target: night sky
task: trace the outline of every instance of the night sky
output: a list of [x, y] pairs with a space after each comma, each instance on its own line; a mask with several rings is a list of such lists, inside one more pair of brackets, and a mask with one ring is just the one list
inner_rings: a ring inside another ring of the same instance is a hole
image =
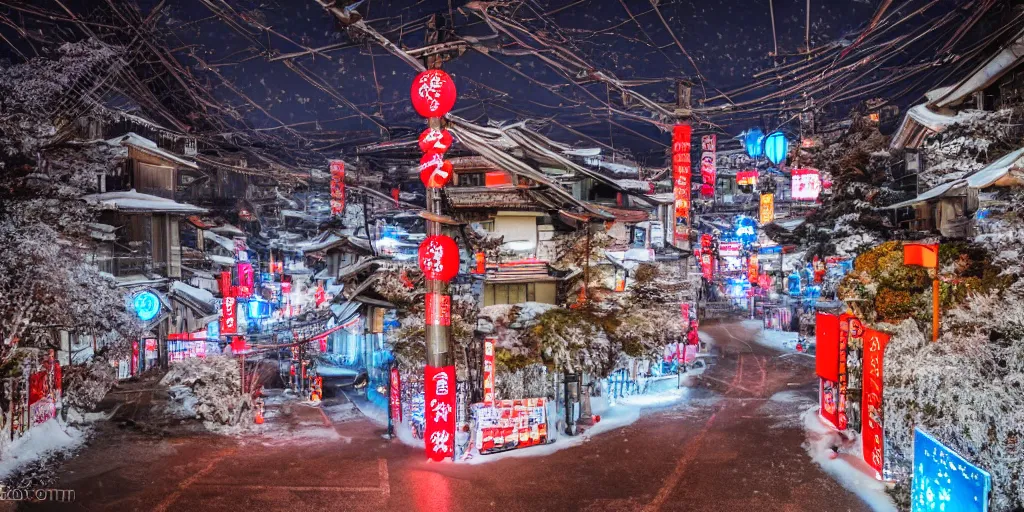
[[[460, 88], [455, 113], [481, 124], [533, 119], [537, 128], [557, 140], [581, 146], [609, 145], [642, 161], [662, 159], [670, 138], [661, 121], [646, 122], [653, 115], [642, 108], [624, 109], [621, 94], [603, 84], [578, 80], [575, 84], [526, 49], [554, 55], [531, 35], [554, 41], [592, 67], [623, 80], [645, 80], [631, 87], [654, 101], [675, 104], [676, 79], [692, 80], [694, 108], [726, 106], [721, 91], [743, 108], [702, 112], [696, 121], [698, 131], [716, 131], [725, 139], [750, 126], [778, 122], [784, 130], [796, 130], [795, 123], [783, 124], [809, 91], [821, 113], [842, 118], [853, 104], [878, 96], [905, 107], [959, 66], [967, 66], [958, 51], [979, 39], [974, 35], [1008, 20], [1010, 9], [998, 1], [960, 45], [939, 53], [940, 44], [979, 7], [963, 1], [944, 0], [893, 27], [889, 25], [929, 3], [924, 0], [896, 1], [886, 9], [879, 38], [861, 44], [860, 66], [822, 87], [813, 76], [784, 76], [745, 93], [734, 90], [755, 81], [754, 74], [772, 68], [773, 36], [768, 0], [729, 0], [718, 2], [677, 0], [528, 0], [489, 12], [516, 26], [517, 41], [505, 34], [498, 36], [461, 0], [364, 0], [353, 7], [377, 31], [408, 49], [424, 45], [425, 20], [436, 13], [448, 38], [478, 37], [486, 47], [520, 55], [468, 50], [443, 65]], [[412, 67], [342, 26], [314, 0], [170, 0], [155, 19], [152, 36], [220, 100], [244, 114], [235, 127], [280, 135], [287, 143], [324, 152], [349, 151], [358, 144], [405, 137], [422, 129], [423, 123], [409, 104], [409, 85], [416, 74]], [[811, 0], [810, 48], [828, 50], [814, 59], [835, 61], [841, 51], [864, 31], [884, 0], [829, 1]], [[773, 0], [780, 66], [799, 66], [804, 43], [807, 0]], [[922, 71], [892, 84], [849, 95], [843, 93], [918, 64], [944, 60], [953, 62], [941, 68], [921, 66]], [[758, 101], [773, 91], [806, 83], [806, 89], [769, 101]], [[78, 2], [83, 16], [104, 16], [102, 3]], [[323, 53], [276, 61], [273, 57], [330, 45]], [[160, 1], [142, 0], [131, 4], [145, 17]], [[906, 44], [905, 48], [876, 63], [877, 50]], [[22, 17], [26, 27], [53, 24]], [[52, 0], [39, 0], [40, 8], [58, 10]], [[607, 103], [632, 115], [608, 113]], [[17, 34], [3, 26], [0, 32], [17, 40]], [[298, 134], [280, 128], [283, 122]]]

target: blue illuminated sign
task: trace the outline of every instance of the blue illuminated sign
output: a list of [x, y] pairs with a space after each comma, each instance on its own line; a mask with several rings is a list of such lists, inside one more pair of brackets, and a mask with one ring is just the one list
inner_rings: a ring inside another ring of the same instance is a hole
[[145, 290], [136, 294], [133, 300], [133, 308], [138, 318], [143, 321], [149, 321], [155, 318], [159, 313], [161, 309], [161, 304], [158, 296], [153, 292], [149, 290]]
[[747, 153], [751, 158], [758, 158], [763, 155], [764, 144], [764, 133], [758, 128], [752, 128], [745, 133], [743, 137], [744, 146]]
[[954, 512], [986, 512], [988, 508], [988, 499], [991, 488], [991, 477], [987, 472], [970, 463], [928, 434], [915, 427], [914, 433], [913, 458], [914, 471], [912, 483], [911, 512], [929, 512], [933, 511]]
[[737, 216], [735, 224], [735, 233], [738, 240], [746, 246], [751, 244], [757, 239], [756, 222], [752, 218], [744, 216]]
[[796, 296], [800, 295], [801, 291], [801, 280], [800, 275], [796, 272], [792, 272], [788, 277], [788, 291], [791, 296]]
[[770, 134], [765, 138], [764, 147], [765, 154], [772, 163], [777, 165], [786, 159], [788, 151], [788, 141], [782, 132], [777, 131]]
[[258, 319], [270, 317], [270, 303], [265, 301], [257, 300], [250, 300], [248, 303], [248, 318]]

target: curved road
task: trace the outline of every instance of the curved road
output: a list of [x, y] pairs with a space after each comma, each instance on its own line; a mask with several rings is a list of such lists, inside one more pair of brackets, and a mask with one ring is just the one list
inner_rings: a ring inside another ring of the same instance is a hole
[[279, 437], [261, 441], [205, 436], [159, 438], [110, 428], [61, 468], [54, 487], [77, 491], [74, 504], [35, 504], [25, 508], [63, 510], [152, 510], [156, 511], [255, 510], [542, 511], [809, 511], [868, 511], [869, 507], [822, 472], [800, 447], [805, 439], [797, 417], [816, 399], [812, 358], [797, 354], [783, 355], [754, 343], [756, 332], [736, 323], [704, 326], [721, 356], [683, 401], [667, 406], [645, 409], [636, 424], [593, 437], [589, 442], [542, 457], [508, 458], [478, 465], [426, 463], [420, 450], [382, 439], [379, 426], [358, 416], [330, 421], [324, 416], [324, 439]]

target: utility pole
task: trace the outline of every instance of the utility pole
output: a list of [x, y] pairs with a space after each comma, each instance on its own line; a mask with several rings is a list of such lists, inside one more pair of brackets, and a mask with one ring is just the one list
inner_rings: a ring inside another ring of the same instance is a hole
[[[450, 330], [448, 325], [433, 325], [429, 321], [425, 327], [425, 342], [427, 364], [437, 368], [448, 366], [451, 362], [450, 351]], [[426, 187], [426, 201], [427, 211], [435, 216], [441, 216], [441, 194], [439, 188]], [[439, 43], [439, 34], [437, 24], [437, 15], [433, 14], [427, 22], [425, 46], [430, 46]], [[429, 279], [425, 282], [427, 295], [433, 293], [437, 296], [448, 296], [448, 283], [438, 279]], [[432, 54], [424, 57], [424, 64], [427, 69], [440, 69], [443, 63], [442, 55]], [[441, 235], [441, 223], [436, 220], [428, 219], [426, 223], [427, 237]], [[428, 118], [428, 127], [439, 130], [443, 129], [443, 117], [438, 117]]]

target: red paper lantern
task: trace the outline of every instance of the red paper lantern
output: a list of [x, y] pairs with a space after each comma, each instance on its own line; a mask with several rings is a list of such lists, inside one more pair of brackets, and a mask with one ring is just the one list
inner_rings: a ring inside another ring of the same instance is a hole
[[456, 99], [456, 89], [453, 81], [449, 75], [442, 70], [432, 69], [421, 72], [414, 80], [411, 89], [411, 97], [413, 105], [419, 115], [426, 118], [441, 117], [451, 111]]
[[434, 128], [428, 128], [423, 131], [419, 137], [419, 148], [425, 153], [438, 153], [443, 154], [452, 146], [453, 138], [449, 131], [444, 129], [439, 130]]
[[420, 245], [418, 253], [418, 264], [427, 279], [435, 279], [445, 281], [449, 281], [458, 274], [460, 263], [459, 251], [456, 242], [450, 237], [443, 235], [434, 235], [426, 238]]
[[439, 188], [443, 187], [450, 181], [453, 174], [453, 167], [451, 162], [444, 160], [441, 154], [437, 153], [427, 153], [422, 157], [420, 165], [420, 179], [427, 188]]

